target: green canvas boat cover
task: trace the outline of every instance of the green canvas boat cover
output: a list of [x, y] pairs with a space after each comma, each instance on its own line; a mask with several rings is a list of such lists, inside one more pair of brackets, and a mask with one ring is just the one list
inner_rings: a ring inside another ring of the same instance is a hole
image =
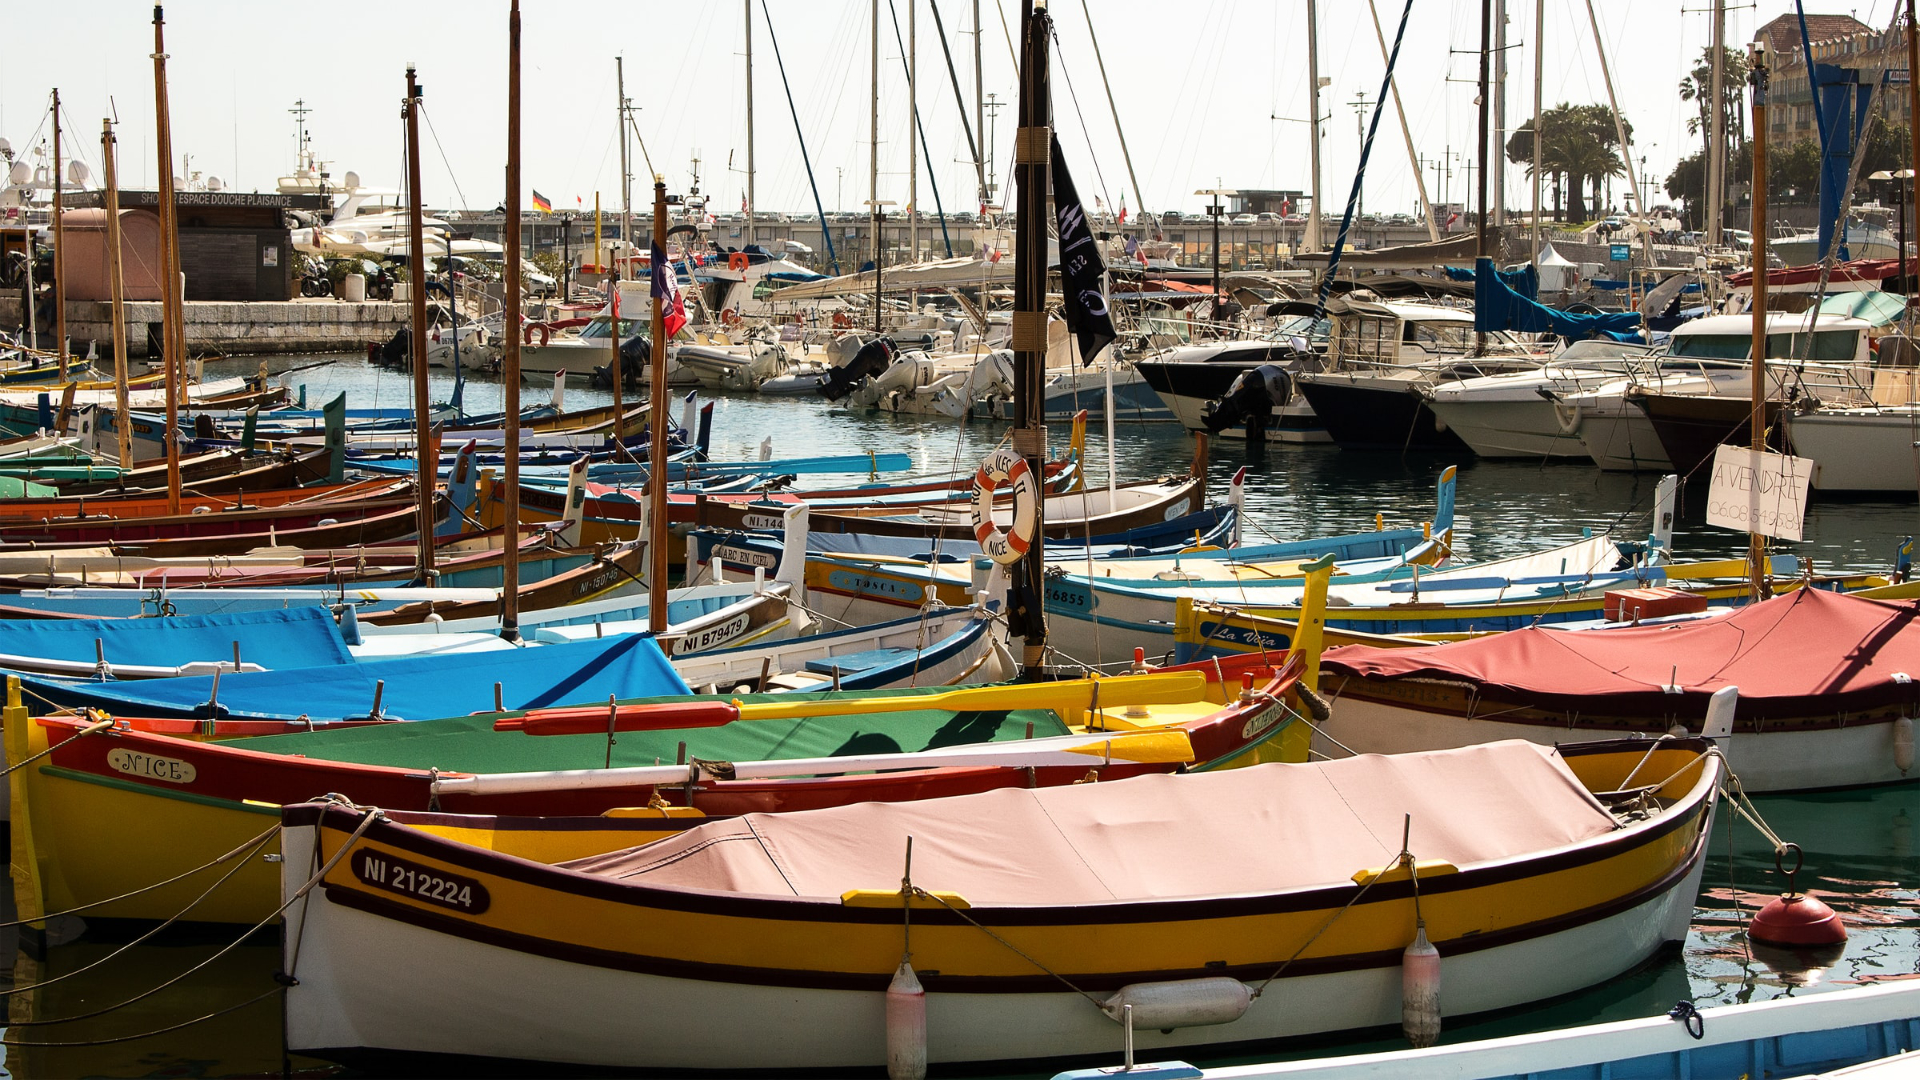
[[[735, 761], [764, 760], [892, 752], [917, 752], [950, 745], [1025, 739], [1031, 722], [1033, 738], [1070, 734], [1062, 719], [1048, 709], [980, 713], [923, 710], [793, 719], [746, 720], [711, 728], [620, 732], [614, 736], [613, 767], [675, 763], [682, 742], [689, 757]], [[492, 730], [496, 719], [521, 713], [500, 713], [352, 729], [325, 730], [249, 738], [236, 744], [250, 751], [303, 755], [345, 762], [475, 773], [601, 768], [607, 763], [608, 740], [605, 734], [538, 736]], [[828, 694], [744, 695], [737, 700], [790, 703], [826, 698]], [[863, 698], [928, 695], [952, 688], [940, 687], [859, 695]], [[635, 701], [682, 702], [714, 698], [662, 697]]]
[[16, 476], [0, 475], [0, 499], [45, 498], [55, 497], [59, 492], [55, 487], [31, 482]]

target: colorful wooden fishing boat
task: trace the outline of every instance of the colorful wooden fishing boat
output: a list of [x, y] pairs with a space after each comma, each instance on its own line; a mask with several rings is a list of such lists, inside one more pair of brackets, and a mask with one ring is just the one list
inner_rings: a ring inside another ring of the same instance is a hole
[[[623, 705], [610, 740], [606, 706], [594, 708], [588, 734], [538, 735], [495, 727], [504, 714], [306, 732], [297, 720], [260, 724], [116, 717], [112, 725], [81, 736], [91, 723], [82, 716], [29, 719], [16, 682], [9, 684], [8, 760], [18, 761], [53, 746], [48, 756], [14, 774], [13, 848], [39, 876], [27, 890], [53, 910], [115, 896], [167, 879], [232, 848], [269, 825], [279, 806], [324, 790], [391, 808], [486, 814], [593, 815], [661, 800], [681, 810], [649, 818], [767, 812], [1071, 782], [1235, 761], [1290, 729], [1294, 710], [1284, 701], [1299, 668], [1272, 674], [1231, 666], [1150, 676], [998, 688], [746, 696], [740, 699], [673, 699]], [[1184, 740], [1178, 760], [1134, 762], [1117, 752], [1109, 763], [1098, 748], [1065, 763], [1025, 769], [972, 762], [829, 774], [817, 762], [799, 777], [731, 778], [715, 763], [928, 752], [962, 744], [1087, 734], [1099, 739], [1173, 730]], [[254, 922], [277, 907], [272, 867], [251, 864], [188, 916], [190, 920]], [[203, 888], [186, 881], [94, 909], [98, 917], [167, 919]], [[554, 771], [517, 793], [436, 792], [436, 780], [543, 769]], [[617, 776], [620, 767], [653, 768], [663, 761], [682, 761], [671, 782]], [[615, 770], [601, 786], [567, 785], [564, 777], [580, 769]], [[238, 743], [189, 741], [175, 736], [232, 737], [266, 732]], [[120, 823], [110, 831], [85, 825], [101, 819]], [[722, 722], [743, 710], [757, 718]], [[556, 719], [578, 722], [571, 709]]]
[[1708, 620], [1580, 633], [1541, 626], [1423, 649], [1342, 648], [1326, 655], [1323, 685], [1336, 702], [1326, 737], [1359, 752], [1392, 753], [1517, 738], [1550, 744], [1558, 740], [1700, 728], [1711, 693], [1730, 684], [1741, 687], [1740, 723], [1727, 757], [1748, 791], [1757, 793], [1892, 783], [1914, 779], [1914, 720], [1920, 701], [1910, 674], [1920, 670], [1920, 603], [1859, 598], [1817, 589], [1803, 589]]
[[676, 837], [551, 866], [448, 840], [353, 807], [312, 804], [284, 810], [288, 1048], [363, 1062], [394, 1054], [663, 1070], [874, 1069], [888, 1059], [888, 986], [910, 967], [925, 990], [925, 1057], [932, 1066], [1019, 1064], [1114, 1051], [1122, 1005], [1133, 1005], [1134, 1039], [1143, 1049], [1235, 1045], [1377, 1027], [1401, 1020], [1401, 956], [1419, 927], [1439, 950], [1441, 1009], [1457, 1017], [1550, 998], [1611, 978], [1686, 936], [1724, 764], [1703, 739], [1542, 748], [1525, 742], [1035, 790], [1005, 790], [932, 802], [880, 803], [701, 824]]

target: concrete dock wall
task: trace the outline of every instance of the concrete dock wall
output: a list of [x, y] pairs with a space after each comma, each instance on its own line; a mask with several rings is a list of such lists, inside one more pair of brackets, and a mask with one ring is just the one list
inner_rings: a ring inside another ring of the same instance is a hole
[[[352, 303], [331, 299], [241, 302], [189, 301], [184, 306], [186, 345], [190, 352], [231, 354], [359, 351], [368, 340], [386, 340], [409, 319], [409, 305], [386, 301]], [[98, 341], [99, 355], [111, 356], [111, 303], [75, 300], [68, 305], [68, 331], [74, 353], [84, 355], [90, 341]], [[126, 302], [126, 332], [130, 356], [156, 356], [162, 305], [156, 301]], [[18, 292], [0, 296], [0, 326], [12, 328], [24, 323]], [[41, 347], [52, 348], [52, 326], [39, 326]]]

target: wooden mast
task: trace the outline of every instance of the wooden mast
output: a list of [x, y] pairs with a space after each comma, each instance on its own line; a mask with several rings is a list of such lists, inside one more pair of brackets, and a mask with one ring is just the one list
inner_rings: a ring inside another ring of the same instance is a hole
[[171, 146], [163, 32], [164, 18], [162, 5], [156, 3], [153, 16], [157, 154], [159, 169], [158, 197], [161, 232], [161, 273], [163, 288], [163, 327], [162, 342], [164, 381], [166, 392], [166, 427], [165, 434], [169, 512], [177, 515], [181, 509], [180, 451], [178, 436], [180, 383], [184, 374], [184, 351], [183, 304]]
[[66, 249], [63, 237], [63, 190], [64, 186], [60, 94], [55, 87], [52, 91], [52, 125], [53, 165], [52, 218], [54, 241], [54, 288], [58, 376], [63, 383], [68, 375], [69, 352], [66, 322], [66, 303], [64, 261]]
[[124, 470], [132, 467], [127, 348], [124, 307], [124, 279], [115, 152], [116, 139], [111, 119], [103, 119], [102, 144], [102, 164], [105, 184], [106, 234], [109, 261], [116, 403], [116, 428], [120, 465]]
[[[1752, 254], [1753, 293], [1752, 304], [1751, 391], [1750, 433], [1752, 451], [1765, 450], [1766, 350], [1768, 246], [1767, 225], [1767, 137], [1768, 77], [1765, 53], [1755, 51], [1750, 64], [1753, 115]], [[1766, 538], [1758, 531], [1750, 532], [1748, 567], [1752, 603], [1767, 596]]]
[[[417, 470], [416, 482], [418, 546], [417, 581], [430, 586], [435, 578], [433, 499], [437, 483], [438, 457], [431, 435], [426, 326], [426, 252], [424, 240], [418, 111], [423, 96], [413, 65], [406, 68], [406, 96], [403, 102], [407, 156], [408, 190], [408, 232], [412, 285], [409, 291], [411, 311], [410, 333]], [[509, 533], [506, 540], [509, 547], [515, 546], [516, 535]], [[508, 455], [513, 456], [514, 448], [509, 444]]]
[[[667, 574], [668, 566], [667, 402], [667, 350], [662, 296], [657, 288], [650, 288], [651, 326], [650, 332], [648, 493], [649, 501], [647, 549], [650, 629], [658, 635], [668, 628]], [[658, 282], [661, 275], [675, 273], [666, 258], [667, 224], [666, 189], [663, 177], [655, 173], [651, 256], [649, 261], [651, 281]]]
[[522, 285], [520, 121], [520, 55], [521, 21], [519, 0], [512, 0], [509, 27], [509, 79], [508, 83], [505, 246], [504, 379], [505, 475], [502, 617], [501, 637], [508, 641], [518, 641], [518, 615], [520, 507], [520, 424]]
[[[1047, 336], [1046, 294], [1048, 197], [1050, 152], [1049, 15], [1043, 3], [1023, 5], [1021, 69], [1014, 173], [1018, 193], [1014, 277], [1015, 309], [1012, 319], [1012, 344], [1015, 354], [1013, 448], [1023, 456], [1034, 477], [1042, 476], [1047, 443], [1043, 409]], [[1047, 630], [1042, 596], [1046, 572], [1044, 500], [1036, 499], [1036, 520], [1030, 548], [1022, 566], [1024, 573], [1015, 575], [1016, 594], [1025, 593], [1023, 666], [1031, 671], [1044, 664]]]

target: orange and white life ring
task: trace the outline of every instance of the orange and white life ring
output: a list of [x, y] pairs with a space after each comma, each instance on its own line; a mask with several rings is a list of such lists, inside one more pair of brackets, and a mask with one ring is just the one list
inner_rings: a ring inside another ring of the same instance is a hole
[[832, 317], [832, 325], [834, 329], [850, 329], [853, 323], [845, 311], [836, 311]]
[[728, 268], [733, 271], [744, 271], [748, 269], [749, 259], [745, 253], [739, 252], [733, 252], [728, 255]]
[[[985, 553], [996, 563], [1010, 565], [1023, 559], [1034, 541], [1038, 520], [1039, 485], [1025, 459], [1010, 446], [1004, 445], [995, 449], [983, 462], [976, 473], [971, 515], [974, 534]], [[1011, 486], [1013, 517], [1010, 529], [1001, 530], [993, 516], [996, 489]]]
[[720, 313], [720, 320], [722, 324], [731, 327], [737, 325], [741, 321], [741, 317], [738, 311], [732, 308], [724, 308]]

